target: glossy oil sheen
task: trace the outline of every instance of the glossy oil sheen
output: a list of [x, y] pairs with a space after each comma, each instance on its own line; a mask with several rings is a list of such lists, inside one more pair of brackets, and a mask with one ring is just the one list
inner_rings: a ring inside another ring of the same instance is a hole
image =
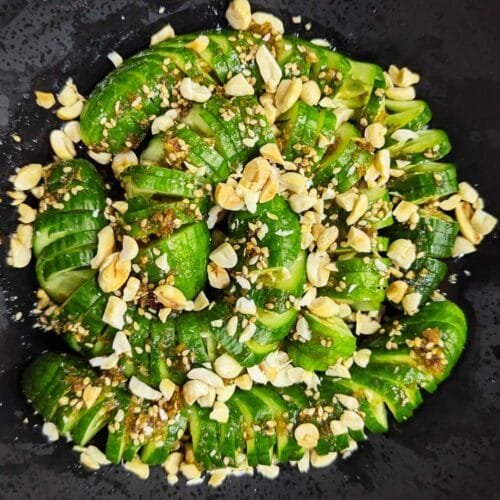
[[[53, 336], [34, 331], [29, 311], [34, 300], [35, 278], [33, 268], [22, 271], [5, 268], [6, 244], [0, 247], [0, 498], [74, 499], [105, 498], [291, 498], [380, 498], [387, 499], [440, 498], [485, 499], [498, 497], [500, 487], [498, 435], [500, 342], [500, 281], [498, 239], [490, 236], [477, 253], [455, 265], [452, 271], [458, 275], [458, 286], [449, 287], [449, 295], [465, 309], [471, 326], [467, 349], [449, 380], [419, 409], [409, 423], [392, 425], [386, 436], [373, 436], [350, 459], [303, 475], [285, 466], [277, 481], [246, 477], [229, 479], [221, 488], [168, 486], [162, 468], [153, 468], [150, 480], [144, 482], [115, 466], [92, 474], [78, 466], [78, 457], [67, 443], [48, 444], [40, 432], [40, 419], [33, 415], [19, 388], [20, 371], [30, 358], [43, 350], [64, 348]], [[432, 125], [448, 130], [454, 147], [450, 159], [457, 163], [460, 177], [478, 185], [492, 213], [500, 215], [500, 66], [497, 59], [500, 52], [499, 0], [284, 1], [256, 1], [253, 7], [279, 14], [289, 29], [308, 37], [327, 37], [350, 56], [379, 63], [386, 68], [391, 63], [410, 66], [424, 76], [417, 93], [430, 104], [434, 115]], [[71, 76], [85, 95], [112, 67], [105, 54], [114, 49], [126, 57], [148, 44], [150, 35], [168, 21], [181, 33], [224, 23], [224, 2], [161, 0], [0, 0], [0, 164], [3, 174], [0, 181], [2, 194], [8, 187], [7, 178], [16, 166], [32, 161], [49, 161], [48, 132], [58, 123], [52, 114], [34, 105], [33, 89], [52, 90]], [[4, 239], [15, 228], [15, 212], [5, 202], [0, 205], [0, 228]], [[291, 16], [299, 14], [313, 26], [310, 33], [292, 24]], [[17, 145], [9, 136], [13, 132], [19, 133], [24, 141]], [[12, 317], [22, 310], [24, 319], [16, 324]], [[161, 5], [167, 8], [163, 15], [157, 13]]]

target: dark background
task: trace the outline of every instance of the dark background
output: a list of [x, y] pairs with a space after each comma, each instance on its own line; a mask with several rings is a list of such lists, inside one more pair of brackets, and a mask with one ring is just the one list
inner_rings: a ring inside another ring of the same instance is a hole
[[[58, 341], [32, 329], [33, 319], [29, 316], [35, 283], [33, 271], [4, 268], [7, 245], [0, 246], [0, 447], [0, 498], [148, 498], [152, 497], [301, 498], [499, 498], [500, 476], [498, 371], [500, 362], [499, 310], [500, 286], [498, 239], [490, 236], [477, 253], [454, 265], [459, 283], [448, 292], [465, 309], [471, 325], [467, 349], [449, 380], [417, 412], [413, 420], [403, 425], [393, 424], [388, 435], [373, 437], [350, 459], [305, 475], [285, 468], [278, 479], [231, 478], [220, 489], [168, 487], [162, 468], [155, 468], [146, 483], [115, 466], [92, 474], [78, 466], [78, 457], [67, 443], [48, 444], [40, 432], [40, 419], [34, 416], [19, 390], [19, 375], [29, 358]], [[291, 16], [300, 14], [314, 26], [308, 37], [326, 36], [350, 56], [374, 61], [386, 67], [391, 63], [409, 66], [424, 76], [417, 93], [429, 102], [434, 113], [433, 126], [447, 128], [454, 146], [451, 158], [458, 164], [461, 177], [478, 185], [490, 211], [499, 216], [500, 100], [500, 4], [499, 0], [359, 1], [282, 1], [253, 2], [253, 7], [272, 11], [285, 21], [289, 30], [302, 30], [291, 24]], [[2, 195], [8, 187], [7, 178], [15, 167], [31, 161], [49, 161], [48, 132], [58, 124], [51, 113], [34, 104], [33, 89], [56, 90], [71, 76], [85, 95], [112, 67], [105, 54], [115, 48], [125, 57], [148, 44], [150, 35], [170, 21], [179, 33], [214, 26], [224, 19], [225, 2], [158, 0], [44, 0], [0, 0], [0, 159]], [[0, 229], [4, 240], [16, 225], [15, 213], [4, 196], [0, 208]], [[9, 135], [18, 131], [24, 141], [17, 145]], [[16, 324], [12, 317], [22, 310], [24, 319]], [[161, 4], [167, 8], [163, 16], [157, 13]]]

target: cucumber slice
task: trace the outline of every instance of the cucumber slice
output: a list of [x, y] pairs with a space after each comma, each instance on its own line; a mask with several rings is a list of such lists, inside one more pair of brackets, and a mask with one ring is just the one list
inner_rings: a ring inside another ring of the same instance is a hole
[[[259, 241], [259, 246], [269, 248], [268, 268], [291, 267], [300, 253], [300, 226], [298, 216], [291, 209], [288, 203], [281, 196], [275, 196], [270, 202], [258, 204], [255, 213], [242, 210], [231, 214], [228, 221], [229, 235], [232, 240], [236, 241], [247, 236], [250, 230], [249, 225], [259, 222], [266, 223], [269, 232]], [[243, 264], [244, 259], [240, 257], [239, 262]], [[244, 262], [250, 268], [256, 267]]]
[[[53, 192], [47, 192], [45, 197], [40, 202], [40, 207], [46, 209], [41, 213], [46, 213], [78, 211], [82, 211], [99, 212], [103, 211], [106, 205], [104, 188], [101, 188], [98, 183], [97, 186], [90, 186], [80, 183], [73, 182], [67, 184], [63, 187], [59, 188]], [[78, 191], [72, 191], [76, 188], [83, 188]]]
[[188, 173], [168, 168], [150, 165], [139, 165], [130, 167], [122, 174], [122, 183], [126, 193], [130, 197], [140, 196], [148, 198], [155, 195], [167, 196], [185, 198], [194, 198], [194, 191], [198, 181], [194, 176]]
[[103, 428], [106, 426], [113, 417], [118, 407], [118, 402], [112, 389], [103, 388], [102, 392], [95, 403], [83, 413], [72, 431], [72, 436], [74, 441], [77, 445], [84, 446]]
[[37, 260], [37, 269], [44, 261], [63, 256], [68, 251], [83, 247], [89, 246], [94, 244], [97, 249], [97, 237], [98, 231], [94, 230], [85, 231], [70, 233], [56, 240], [44, 248]]
[[371, 123], [383, 121], [387, 113], [387, 100], [385, 96], [386, 84], [385, 78], [383, 70], [379, 66], [375, 66], [374, 73], [373, 85], [370, 97], [365, 107], [361, 112], [360, 119], [365, 118], [367, 123]]
[[73, 293], [55, 312], [53, 316], [54, 320], [61, 324], [63, 324], [68, 321], [75, 321], [82, 315], [98, 300], [104, 295], [97, 282], [97, 279], [91, 278], [77, 289]]
[[347, 77], [343, 81], [342, 85], [334, 97], [334, 102], [344, 106], [358, 111], [358, 115], [368, 104], [374, 88], [376, 80], [380, 81], [379, 75], [383, 73], [380, 67], [374, 64], [349, 60], [351, 67]]
[[422, 252], [427, 256], [431, 257], [444, 258], [450, 257], [458, 231], [458, 224], [452, 218], [436, 209], [423, 209], [418, 210], [419, 220], [414, 229], [400, 223], [396, 224], [386, 229], [386, 233], [392, 240], [399, 239], [409, 239], [414, 242], [417, 252]]
[[371, 432], [376, 433], [380, 433], [387, 432], [389, 427], [387, 413], [384, 401], [377, 393], [369, 389], [359, 386], [350, 379], [344, 379], [327, 377], [321, 378], [321, 386], [330, 386], [332, 391], [336, 394], [346, 394], [357, 398], [360, 406], [359, 408], [364, 414], [365, 427]]
[[276, 423], [276, 457], [279, 463], [285, 463], [291, 460], [296, 460], [300, 459], [304, 451], [298, 444], [293, 435], [287, 428], [288, 423], [294, 422], [299, 412], [299, 408], [293, 404], [284, 400], [275, 390], [264, 386], [256, 386], [252, 388], [252, 394], [258, 398], [272, 411], [273, 419]]
[[67, 270], [61, 273], [53, 273], [48, 278], [43, 281], [40, 281], [40, 285], [56, 303], [63, 303], [76, 289], [95, 275], [95, 270], [89, 269], [75, 269], [73, 270]]
[[[147, 414], [149, 406], [147, 402], [135, 396], [132, 396], [131, 401], [125, 413], [122, 423], [117, 429], [120, 434], [122, 427], [124, 432], [122, 437], [119, 433], [117, 436], [118, 439], [117, 444], [123, 448], [122, 461], [131, 461], [137, 454], [143, 445], [143, 442], [135, 434], [141, 433], [142, 426], [144, 422], [142, 415]], [[120, 440], [123, 440], [123, 445]]]
[[191, 312], [182, 315], [177, 318], [175, 327], [178, 338], [179, 345], [187, 349], [189, 349], [196, 363], [203, 363], [211, 360], [204, 341], [207, 338], [212, 334], [209, 326], [208, 319], [199, 314]]
[[[317, 51], [311, 52], [312, 57], [308, 54], [304, 54], [304, 49], [307, 47], [301, 45], [302, 40], [300, 40], [295, 37], [286, 37], [286, 36], [276, 41], [276, 45], [277, 61], [281, 67], [283, 72], [283, 77], [289, 79], [295, 77], [304, 76], [309, 77], [311, 71], [312, 63], [317, 59], [316, 52]], [[300, 44], [302, 51], [298, 49]]]
[[319, 161], [324, 155], [326, 151], [326, 146], [322, 146], [321, 143], [325, 138], [328, 144], [330, 144], [334, 141], [336, 128], [337, 124], [337, 118], [335, 114], [329, 109], [320, 109], [318, 115], [318, 140], [315, 148], [317, 155], [317, 161]]
[[287, 160], [292, 161], [308, 153], [313, 149], [317, 142], [318, 138], [318, 124], [319, 114], [318, 110], [302, 101], [297, 101], [289, 110], [278, 118], [281, 126], [282, 134], [281, 140], [283, 145], [282, 150], [283, 157]]
[[335, 317], [327, 319], [320, 318], [310, 313], [306, 313], [305, 317], [311, 331], [311, 339], [306, 342], [293, 341], [288, 344], [288, 352], [295, 365], [300, 366], [309, 371], [323, 371], [332, 366], [340, 359], [347, 359], [352, 355], [356, 347], [356, 340], [348, 327], [342, 319]]
[[86, 231], [98, 231], [107, 223], [102, 213], [86, 211], [74, 211], [65, 213], [61, 212], [50, 212], [39, 214], [34, 224], [33, 250], [36, 257], [40, 256], [41, 253], [44, 248], [57, 240], [69, 234]]
[[392, 225], [394, 221], [392, 215], [392, 205], [388, 190], [384, 188], [371, 188], [369, 189], [362, 189], [359, 191], [367, 196], [369, 204], [367, 212], [362, 216], [362, 220], [366, 221], [371, 226], [380, 229]]
[[[65, 333], [64, 338], [67, 344], [74, 350], [78, 352], [93, 353], [97, 355], [96, 348], [97, 341], [102, 332], [106, 329], [107, 325], [102, 320], [103, 315], [108, 301], [108, 296], [101, 293], [98, 299], [83, 313], [74, 319], [62, 325], [62, 328]], [[103, 351], [98, 354], [104, 354]]]
[[[273, 414], [270, 408], [259, 398], [250, 391], [243, 391], [237, 390], [230, 400], [237, 406], [243, 417], [244, 427], [246, 434], [246, 453], [249, 466], [255, 466], [259, 464], [268, 465], [272, 465], [273, 454], [276, 441], [276, 435], [271, 429], [267, 432], [263, 432], [266, 428], [266, 423], [273, 420]], [[257, 425], [261, 430], [255, 430]]]
[[437, 289], [444, 278], [446, 273], [447, 267], [446, 263], [430, 257], [423, 257], [415, 260], [410, 269], [405, 276], [405, 280], [409, 286], [408, 292], [417, 292], [421, 294], [421, 303], [425, 303], [432, 293]]
[[[86, 104], [81, 116], [82, 139], [86, 145], [95, 149], [101, 149], [115, 153], [122, 151], [126, 148], [135, 147], [141, 142], [149, 128], [149, 118], [154, 115], [158, 116], [169, 104], [168, 90], [185, 75], [203, 83], [210, 84], [214, 81], [205, 71], [206, 63], [190, 50], [179, 46], [173, 47], [167, 43], [163, 43], [149, 49], [131, 58], [107, 76], [94, 90]], [[166, 93], [154, 89], [166, 88]]]
[[176, 363], [174, 365], [177, 342], [177, 338], [175, 330], [175, 323], [172, 318], [168, 318], [165, 324], [158, 321], [150, 321], [150, 339], [151, 343], [150, 364], [150, 381], [153, 386], [158, 386], [162, 379], [167, 378], [180, 385], [184, 379], [184, 373]]
[[243, 121], [238, 107], [232, 102], [218, 95], [215, 95], [204, 104], [205, 110], [209, 112], [212, 116], [218, 120], [224, 132], [233, 144], [236, 150], [236, 154], [232, 159], [237, 160], [244, 161], [246, 157], [245, 148], [240, 135], [238, 124]]
[[186, 412], [177, 408], [170, 403], [169, 406], [172, 408], [164, 409], [168, 414], [174, 414], [165, 423], [159, 419], [156, 420], [155, 431], [143, 447], [141, 451], [141, 461], [146, 464], [153, 465], [159, 465], [165, 462], [174, 446], [181, 438], [185, 431], [187, 426], [187, 419]]
[[40, 201], [40, 213], [61, 211], [65, 212], [74, 211], [101, 211], [106, 207], [104, 185], [102, 178], [93, 165], [85, 159], [73, 159], [52, 164], [46, 173], [44, 194]]
[[331, 181], [336, 185], [336, 189], [340, 192], [346, 191], [350, 188], [365, 174], [366, 170], [373, 160], [373, 156], [366, 150], [362, 148], [356, 140], [361, 135], [355, 126], [349, 123], [345, 123], [340, 126], [335, 135], [335, 142], [329, 147], [320, 163], [315, 167], [314, 172], [313, 181], [315, 185], [328, 185]]
[[200, 57], [212, 68], [220, 82], [225, 82], [228, 78], [228, 73], [232, 70], [227, 66], [225, 54], [222, 49], [213, 38], [209, 36], [209, 41], [207, 46], [205, 49], [198, 53], [199, 57]]
[[127, 391], [116, 391], [116, 398], [118, 402], [116, 412], [108, 427], [108, 434], [105, 453], [108, 460], [115, 464], [119, 464], [121, 462], [126, 445], [128, 437], [126, 419], [131, 405], [132, 397]]
[[[135, 261], [140, 267], [142, 272], [147, 274], [150, 283], [156, 283], [169, 275], [174, 277], [176, 287], [182, 291], [188, 300], [193, 299], [205, 284], [209, 249], [210, 235], [205, 222], [198, 222], [180, 228], [171, 235], [152, 242], [140, 251]], [[155, 262], [158, 256], [166, 254], [170, 269], [168, 273], [158, 267]]]
[[195, 404], [190, 406], [188, 411], [189, 427], [191, 435], [194, 455], [197, 461], [207, 469], [211, 469], [223, 466], [223, 463], [218, 444], [220, 439], [220, 424], [216, 421], [209, 418], [211, 410], [208, 408], [202, 408]]
[[259, 344], [274, 344], [282, 340], [289, 332], [295, 322], [298, 312], [293, 308], [291, 308], [282, 313], [267, 310], [257, 309], [257, 323], [256, 321], [257, 330], [250, 342], [250, 345]]
[[[188, 200], [184, 200], [176, 202], [154, 202], [141, 197], [137, 197], [129, 200], [129, 210], [120, 218], [125, 231], [133, 238], [147, 241], [149, 237], [154, 236], [161, 237], [171, 234], [176, 228], [186, 224], [191, 224], [201, 219], [203, 214], [206, 210], [208, 199], [206, 198], [199, 201]], [[143, 206], [138, 206], [137, 199], [145, 202]]]
[[225, 61], [228, 71], [235, 75], [241, 72], [241, 62], [237, 51], [235, 50], [233, 41], [229, 40], [229, 31], [224, 32], [224, 31], [219, 32], [217, 31], [208, 31], [207, 34], [211, 41], [214, 41], [222, 52], [224, 56]]
[[243, 343], [239, 341], [239, 337], [243, 331], [242, 324], [243, 316], [239, 316], [238, 327], [235, 335], [230, 335], [227, 330], [227, 322], [235, 314], [227, 303], [222, 301], [217, 303], [210, 310], [199, 313], [189, 313], [181, 315], [176, 321], [176, 329], [180, 344], [189, 349], [194, 357], [196, 363], [201, 363], [215, 359], [216, 353], [213, 348], [213, 340], [220, 344], [223, 350], [229, 353], [243, 366], [252, 366], [259, 363], [271, 352], [276, 349], [282, 339], [287, 335], [297, 316], [297, 311], [293, 309], [281, 314], [259, 309], [257, 314], [256, 331], [250, 340]]
[[421, 100], [405, 101], [397, 101], [386, 99], [385, 102], [385, 109], [389, 112], [384, 121], [384, 125], [387, 127], [389, 134], [398, 129], [403, 128], [413, 130], [418, 130], [423, 128], [432, 119], [432, 113], [427, 103]]
[[133, 374], [142, 381], [147, 384], [151, 383], [149, 379], [150, 375], [150, 356], [148, 351], [150, 351], [149, 335], [149, 320], [143, 315], [139, 314], [139, 311], [134, 311], [129, 313], [133, 320], [130, 330], [130, 334], [128, 338], [132, 349], [132, 355], [130, 361], [128, 358], [125, 362], [126, 364], [130, 363], [133, 364]]
[[65, 253], [56, 255], [53, 257], [38, 261], [36, 266], [37, 276], [40, 285], [49, 295], [55, 302], [60, 303], [67, 299], [71, 294], [75, 290], [95, 274], [95, 270], [88, 268], [91, 260], [94, 256], [96, 252], [96, 246], [93, 242], [92, 244], [79, 247], [69, 250]]
[[[320, 439], [317, 446], [317, 450], [319, 454], [323, 454], [331, 452], [341, 452], [347, 449], [352, 441], [361, 441], [366, 440], [366, 435], [364, 431], [364, 415], [360, 414], [360, 416], [363, 420], [363, 426], [354, 428], [348, 427], [345, 431], [340, 433], [334, 432], [329, 428], [325, 429], [325, 424], [320, 417], [313, 416], [313, 422], [324, 432], [320, 432]], [[335, 384], [330, 382], [329, 378], [323, 378], [319, 387], [319, 397], [316, 403], [319, 407], [324, 406], [329, 406], [328, 415], [328, 420], [341, 420], [342, 416], [346, 409], [337, 396], [340, 395], [336, 390]]]
[[370, 364], [365, 368], [366, 372], [379, 378], [390, 382], [400, 389], [404, 391], [408, 400], [415, 409], [422, 404], [423, 400], [418, 387], [418, 382], [424, 379], [419, 370], [414, 369], [402, 366], [396, 366], [389, 364], [380, 365]]
[[30, 399], [36, 410], [48, 421], [52, 420], [61, 405], [60, 398], [71, 392], [84, 377], [95, 378], [93, 372], [79, 360], [63, 354], [44, 353], [31, 363], [25, 371], [23, 375], [22, 384], [23, 390], [27, 398]]
[[451, 150], [451, 145], [447, 134], [444, 130], [429, 129], [416, 131], [418, 137], [407, 141], [397, 142], [388, 147], [391, 154], [391, 158], [406, 160], [416, 163], [439, 160], [448, 154]]
[[285, 268], [286, 272], [281, 268], [268, 269], [267, 272], [262, 272], [258, 277], [256, 283], [262, 284], [261, 288], [254, 287], [248, 292], [248, 296], [253, 299], [258, 308], [263, 309], [268, 309], [281, 314], [291, 307], [290, 300], [290, 296], [298, 297], [302, 295], [305, 281], [306, 255], [302, 250], [295, 261], [289, 268]]
[[139, 164], [144, 165], [152, 165], [161, 166], [166, 165], [165, 153], [164, 148], [164, 143], [165, 135], [160, 133], [155, 135], [151, 138], [146, 146], [140, 155]]
[[246, 96], [236, 97], [232, 99], [233, 104], [239, 108], [239, 113], [241, 121], [238, 125], [242, 142], [244, 141], [245, 153], [244, 160], [246, 161], [258, 155], [260, 147], [266, 144], [276, 142], [275, 136], [273, 128], [269, 123], [263, 108], [259, 103], [256, 97], [252, 96]]
[[46, 352], [41, 355], [24, 370], [22, 377], [22, 389], [26, 397], [29, 401], [34, 402], [39, 394], [47, 387], [60, 368], [59, 366], [60, 360], [59, 356], [50, 352]]
[[[390, 352], [398, 353], [399, 349], [404, 349], [403, 353], [408, 353], [407, 341], [413, 344], [418, 337], [418, 345], [414, 344], [411, 348], [416, 366], [430, 375], [436, 383], [440, 383], [448, 377], [453, 367], [458, 360], [465, 344], [467, 332], [467, 323], [463, 312], [455, 303], [448, 301], [437, 301], [428, 304], [421, 308], [419, 312], [412, 316], [405, 316], [397, 318], [398, 323], [397, 327], [401, 334], [389, 337], [389, 333], [372, 340], [368, 344], [369, 348], [377, 349], [384, 348], [389, 339], [396, 345], [397, 349], [390, 350]], [[429, 349], [436, 348], [436, 352], [430, 358], [426, 357], [427, 352], [426, 347], [431, 341], [433, 345]], [[384, 328], [389, 332], [393, 329], [395, 323], [391, 323]]]
[[199, 168], [205, 168], [206, 174], [202, 177], [209, 182], [214, 184], [225, 181], [230, 173], [230, 169], [226, 160], [201, 137], [195, 132], [187, 127], [178, 126], [172, 132], [177, 138], [183, 141], [188, 146], [189, 150], [187, 157], [187, 161]]
[[231, 164], [238, 161], [240, 152], [237, 145], [240, 141], [239, 134], [235, 137], [233, 132], [226, 130], [223, 118], [219, 115], [214, 115], [202, 105], [194, 105], [184, 119], [184, 123], [190, 128], [202, 136], [214, 139], [216, 151], [221, 155]]
[[255, 81], [254, 85], [255, 93], [259, 96], [263, 91], [263, 82], [256, 60], [255, 55], [258, 49], [264, 42], [261, 35], [248, 31], [242, 31], [222, 30], [221, 34], [226, 35], [228, 42], [236, 49], [241, 66], [240, 72], [244, 72], [250, 76]]
[[398, 194], [404, 199], [412, 202], [418, 204], [426, 203], [457, 192], [458, 188], [456, 168], [454, 164], [447, 163], [425, 162], [415, 165], [406, 167], [404, 175], [391, 181], [389, 185], [391, 192]]
[[382, 398], [394, 417], [399, 422], [404, 421], [411, 417], [416, 406], [410, 401], [406, 387], [395, 383], [389, 379], [379, 377], [375, 374], [370, 373], [366, 368], [362, 369], [354, 367], [350, 370], [352, 381], [363, 389], [368, 389], [376, 393], [381, 398]]
[[370, 358], [370, 364], [377, 365], [385, 365], [383, 366], [393, 365], [395, 370], [399, 370], [401, 369], [405, 372], [409, 370], [416, 370], [420, 373], [413, 373], [414, 381], [417, 381], [420, 387], [431, 393], [437, 389], [438, 385], [431, 374], [420, 367], [415, 357], [411, 355], [411, 351], [409, 348], [401, 347], [396, 350], [373, 349]]
[[87, 160], [79, 158], [74, 158], [76, 159], [60, 161], [51, 166], [46, 177], [46, 187], [49, 192], [54, 192], [58, 189], [70, 185], [83, 185], [93, 190], [104, 189], [103, 181], [101, 176], [95, 167]]
[[[127, 147], [127, 143], [132, 147], [137, 146], [145, 135], [149, 124], [143, 107], [149, 110], [153, 107], [157, 110], [157, 114], [161, 114], [162, 109], [167, 108], [167, 102], [163, 103], [159, 95], [152, 98], [147, 97], [142, 88], [144, 84], [150, 89], [164, 84], [168, 89], [181, 75], [174, 76], [175, 65], [171, 63], [163, 65], [161, 60], [151, 57], [145, 57], [146, 52], [133, 57], [110, 74], [96, 86], [84, 107], [81, 116], [81, 128], [82, 140], [86, 145], [95, 149], [101, 149], [116, 153], [122, 151]], [[139, 103], [143, 106], [132, 106], [131, 103]], [[107, 124], [111, 131], [103, 125]]]
[[[328, 87], [334, 96], [352, 72], [353, 66], [353, 61], [339, 53], [316, 45], [306, 41], [300, 40], [300, 44], [306, 48], [307, 53], [306, 57], [310, 59], [312, 63], [310, 78], [317, 81], [322, 91]], [[287, 37], [286, 44], [291, 37]], [[310, 54], [315, 54], [312, 58]]]
[[223, 460], [229, 461], [229, 465], [236, 465], [236, 455], [244, 449], [245, 443], [243, 432], [243, 417], [237, 406], [229, 399], [226, 403], [229, 409], [229, 417], [228, 422], [220, 424], [220, 434], [218, 446]]
[[328, 296], [338, 301], [351, 305], [354, 309], [362, 311], [378, 310], [385, 296], [385, 290], [388, 285], [388, 270], [389, 260], [376, 257], [372, 258], [368, 257], [355, 257], [343, 259], [337, 261], [337, 271], [333, 271], [330, 275], [328, 286], [321, 289], [321, 294]]

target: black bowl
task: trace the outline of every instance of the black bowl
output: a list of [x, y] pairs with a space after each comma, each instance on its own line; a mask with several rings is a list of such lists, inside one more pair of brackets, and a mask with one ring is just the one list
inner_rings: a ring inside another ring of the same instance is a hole
[[[422, 407], [408, 424], [392, 425], [388, 435], [371, 437], [352, 458], [304, 475], [285, 467], [277, 481], [246, 477], [229, 479], [221, 488], [168, 486], [162, 468], [155, 468], [149, 481], [143, 482], [117, 466], [90, 473], [77, 464], [78, 458], [67, 443], [48, 444], [40, 432], [41, 420], [32, 413], [19, 388], [20, 372], [30, 358], [47, 348], [65, 349], [53, 336], [35, 330], [29, 312], [34, 301], [35, 280], [33, 269], [19, 270], [2, 267], [0, 298], [0, 498], [142, 498], [161, 497], [386, 498], [498, 498], [500, 488], [498, 427], [499, 393], [497, 382], [500, 355], [499, 318], [500, 282], [498, 241], [490, 236], [477, 253], [453, 265], [452, 273], [457, 273], [458, 285], [449, 288], [449, 295], [465, 309], [470, 323], [470, 335], [465, 354], [449, 379]], [[429, 102], [434, 114], [433, 124], [449, 131], [454, 148], [451, 157], [458, 165], [461, 178], [478, 184], [491, 212], [500, 214], [500, 120], [500, 68], [497, 57], [500, 52], [499, 0], [370, 1], [356, 2], [349, 0], [323, 1], [254, 1], [254, 9], [269, 10], [282, 18], [290, 31], [297, 31], [307, 37], [326, 37], [350, 56], [377, 62], [386, 68], [389, 64], [408, 65], [423, 75], [418, 94]], [[34, 105], [33, 90], [59, 88], [70, 75], [85, 94], [112, 68], [105, 55], [113, 48], [126, 57], [147, 45], [151, 34], [169, 21], [179, 33], [224, 24], [225, 1], [98, 0], [46, 1], [0, 0], [0, 164], [4, 172], [0, 186], [3, 194], [9, 187], [8, 178], [15, 167], [31, 161], [49, 161], [48, 133], [58, 123], [52, 114]], [[4, 241], [16, 225], [15, 212], [2, 194], [0, 225]], [[304, 21], [300, 27], [291, 23], [292, 16], [301, 14]], [[6, 243], [0, 247], [2, 266], [8, 249]], [[23, 139], [18, 145], [10, 136], [16, 131]], [[23, 312], [23, 320], [14, 322], [16, 312]], [[313, 28], [308, 33], [303, 26], [311, 20]], [[166, 7], [165, 14], [158, 14], [161, 5]]]

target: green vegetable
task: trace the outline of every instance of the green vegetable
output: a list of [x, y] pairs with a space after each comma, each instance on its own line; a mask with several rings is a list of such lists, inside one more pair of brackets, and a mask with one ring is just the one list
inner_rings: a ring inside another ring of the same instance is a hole
[[396, 142], [388, 147], [392, 158], [396, 159], [407, 160], [413, 163], [417, 163], [429, 161], [436, 161], [446, 156], [450, 152], [451, 147], [447, 133], [442, 130], [426, 129], [415, 132], [418, 137], [406, 141]]
[[398, 129], [403, 128], [413, 130], [423, 129], [430, 120], [432, 116], [431, 110], [425, 101], [418, 100], [408, 101], [398, 101], [386, 99], [385, 102], [385, 109], [389, 112], [384, 121], [384, 125], [388, 128], [389, 132], [393, 132]]
[[34, 252], [38, 259], [36, 266], [37, 277], [40, 284], [54, 301], [61, 303], [77, 288], [94, 274], [94, 270], [90, 269], [90, 261], [97, 251], [97, 233], [105, 224], [103, 213], [105, 205], [105, 194], [102, 179], [93, 166], [85, 160], [77, 159], [56, 163], [49, 168], [46, 178], [46, 188], [39, 204], [44, 211], [36, 218], [34, 229], [33, 246]]
[[[399, 101], [385, 97], [389, 83], [380, 66], [350, 59], [335, 51], [291, 36], [263, 36], [266, 26], [254, 24], [250, 31], [214, 30], [172, 37], [128, 59], [98, 84], [86, 102], [81, 117], [81, 140], [94, 152], [112, 153], [113, 169], [125, 192], [125, 200], [108, 200], [102, 175], [88, 160], [59, 161], [43, 170], [44, 184], [32, 242], [38, 282], [56, 304], [46, 309], [42, 319], [81, 357], [46, 352], [29, 364], [22, 377], [22, 390], [37, 412], [69, 439], [83, 447], [107, 426], [106, 457], [114, 464], [139, 458], [145, 464], [163, 464], [177, 449], [203, 470], [284, 463], [309, 458], [335, 453], [348, 454], [371, 433], [388, 431], [388, 410], [399, 423], [411, 417], [423, 401], [423, 391], [432, 392], [448, 377], [466, 343], [467, 324], [462, 310], [450, 301], [432, 301], [447, 269], [442, 259], [451, 256], [459, 224], [437, 208], [440, 200], [459, 191], [455, 164], [437, 162], [452, 149], [446, 131], [426, 128], [432, 115], [425, 100]], [[303, 94], [275, 117], [269, 104], [283, 99], [284, 83], [275, 93], [255, 56], [264, 43], [271, 50], [285, 80], [299, 77], [304, 84], [317, 83], [321, 95]], [[123, 287], [109, 294], [101, 290], [101, 270], [89, 266], [93, 257], [124, 250], [127, 235], [138, 243]], [[240, 180], [246, 163], [260, 154], [271, 161], [264, 174], [277, 194], [265, 203]], [[394, 268], [386, 254], [396, 239], [410, 239], [418, 256], [404, 273]], [[389, 299], [388, 284], [395, 279], [406, 282], [406, 293], [420, 293], [420, 308], [413, 316]], [[384, 146], [391, 156], [387, 165], [363, 132], [372, 123], [387, 128]], [[233, 189], [245, 208], [234, 211], [213, 194], [221, 182]], [[286, 189], [279, 177], [286, 171], [306, 176], [304, 190]], [[224, 84], [238, 74], [254, 87], [235, 96]], [[403, 200], [419, 206], [407, 222], [392, 208]], [[116, 239], [107, 246], [97, 236], [109, 223]], [[192, 99], [183, 88], [203, 84], [206, 95]], [[324, 230], [338, 228], [327, 249], [319, 242]], [[367, 317], [377, 321], [371, 336], [359, 326]], [[371, 245], [356, 245], [354, 228], [365, 233]], [[160, 295], [159, 285], [179, 298], [178, 303]], [[330, 318], [320, 304], [333, 301]], [[211, 253], [223, 243], [228, 255]], [[188, 388], [198, 387], [203, 396], [195, 398]], [[213, 272], [225, 278], [216, 283]]]
[[402, 196], [405, 200], [419, 204], [428, 202], [457, 192], [458, 188], [456, 176], [456, 169], [453, 164], [443, 163], [424, 162], [419, 164], [407, 166], [404, 170], [404, 175], [391, 181], [390, 186], [390, 190]]
[[357, 310], [364, 311], [377, 310], [384, 299], [386, 289], [388, 282], [388, 259], [384, 259], [376, 257], [372, 257], [359, 257], [347, 258], [337, 261], [337, 271], [333, 271], [330, 275], [330, 280], [327, 286], [321, 290], [321, 294], [328, 296], [340, 302], [347, 303]]
[[393, 240], [402, 238], [412, 240], [415, 244], [417, 252], [424, 252], [425, 256], [432, 257], [445, 258], [450, 256], [453, 248], [458, 231], [458, 224], [452, 218], [438, 210], [426, 209], [423, 208], [418, 211], [419, 219], [414, 228], [410, 226], [399, 223], [392, 226], [386, 229], [386, 234]]
[[309, 313], [304, 315], [311, 333], [311, 339], [305, 342], [299, 340], [288, 343], [288, 352], [295, 365], [300, 366], [307, 370], [314, 371], [325, 371], [329, 366], [333, 366], [339, 359], [347, 359], [352, 355], [355, 349], [356, 341], [349, 328], [340, 318], [334, 317], [328, 319], [323, 319]]
[[332, 182], [338, 191], [342, 192], [346, 191], [354, 185], [365, 173], [367, 168], [372, 162], [372, 155], [355, 140], [360, 137], [360, 133], [355, 126], [349, 123], [343, 123], [336, 132], [334, 142], [327, 150], [323, 158], [315, 168], [313, 172], [314, 173], [313, 180], [316, 185], [326, 185]]
[[[182, 227], [169, 235], [154, 241], [142, 249], [136, 259], [142, 273], [148, 277], [150, 283], [156, 283], [168, 276], [172, 276], [176, 287], [183, 292], [188, 300], [193, 298], [205, 284], [210, 236], [205, 222], [197, 222]], [[167, 268], [159, 266], [157, 260], [162, 255], [166, 256]]]

